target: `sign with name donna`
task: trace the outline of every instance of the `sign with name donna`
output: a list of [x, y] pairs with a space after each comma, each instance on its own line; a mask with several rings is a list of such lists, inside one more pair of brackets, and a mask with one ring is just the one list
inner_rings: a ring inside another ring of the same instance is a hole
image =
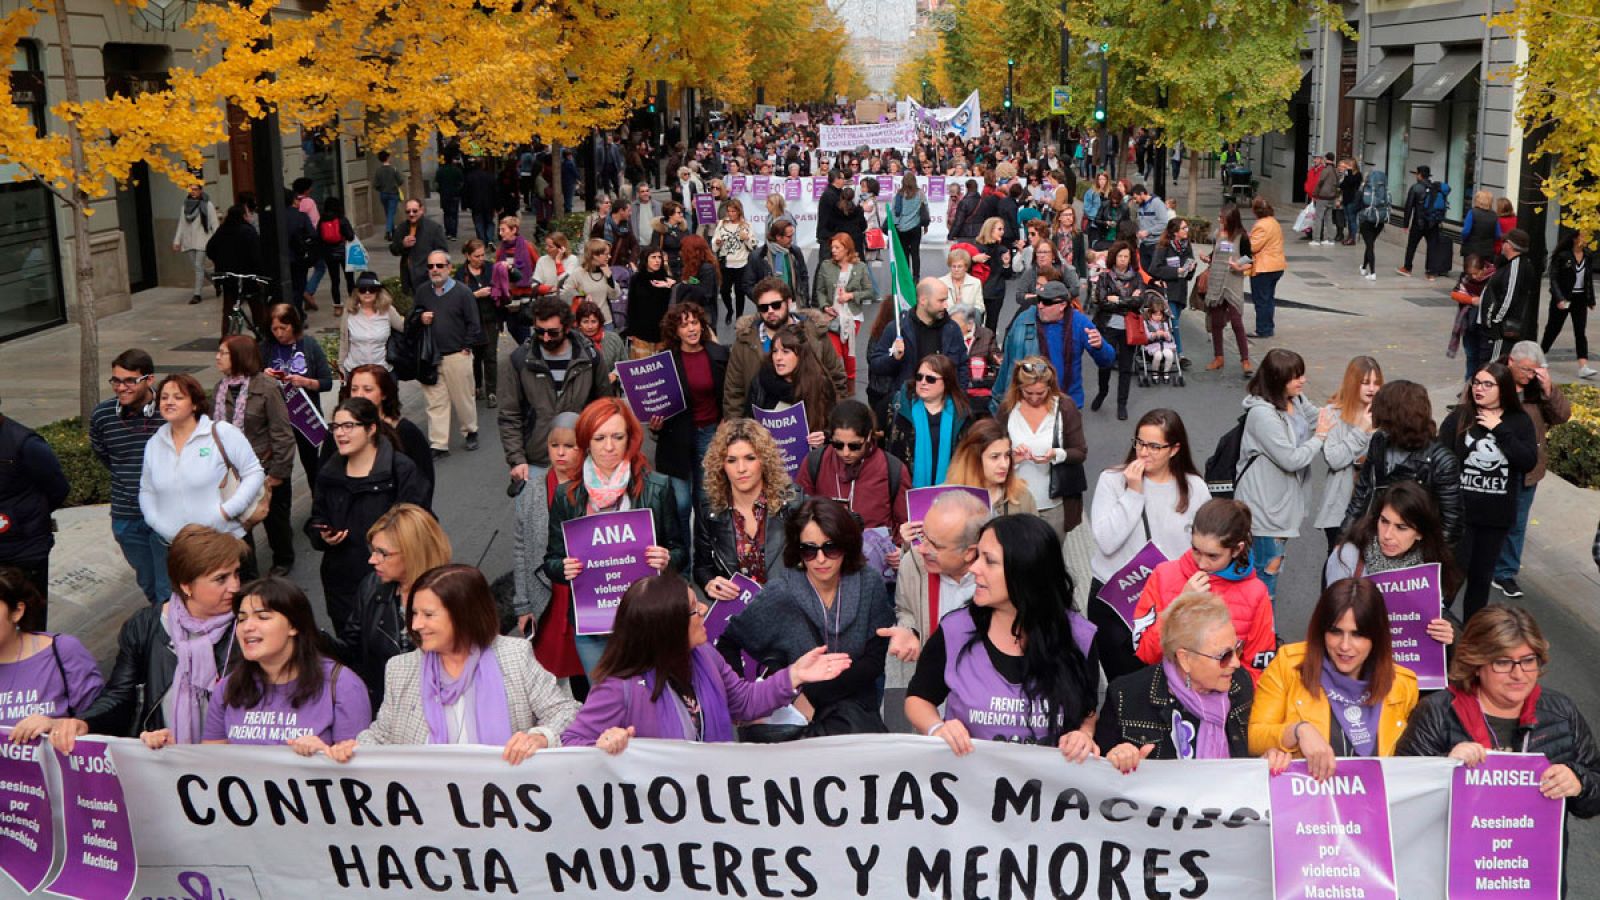
[[1427, 624], [1441, 615], [1442, 605], [1440, 564], [1432, 563], [1367, 575], [1383, 594], [1391, 628], [1391, 644], [1395, 662], [1412, 670], [1417, 675], [1419, 690], [1440, 690], [1446, 687], [1446, 648], [1426, 633]]
[[1272, 813], [1272, 838], [1275, 900], [1317, 900], [1329, 897], [1361, 897], [1370, 900], [1396, 900], [1395, 868], [1383, 769], [1376, 759], [1340, 759], [1335, 774], [1320, 782], [1312, 778], [1304, 761], [1296, 760], [1285, 773], [1270, 778], [1269, 788]]
[[584, 567], [571, 584], [578, 634], [591, 635], [609, 634], [622, 596], [635, 581], [657, 573], [645, 560], [645, 549], [655, 543], [654, 525], [650, 509], [595, 514], [562, 522], [567, 555], [583, 561]]
[[636, 417], [644, 424], [656, 417], [666, 419], [685, 411], [687, 407], [683, 391], [672, 355], [668, 350], [636, 360], [618, 360], [615, 365], [619, 383]]
[[[1070, 765], [1055, 748], [985, 743], [959, 758], [938, 738], [876, 734], [759, 746], [637, 740], [617, 757], [592, 749], [548, 749], [513, 767], [492, 747], [362, 747], [345, 766], [273, 746], [176, 746], [153, 753], [131, 739], [110, 742], [129, 808], [135, 813], [139, 874], [136, 897], [171, 897], [176, 875], [210, 886], [212, 897], [574, 897], [1047, 898], [1271, 898], [1273, 886], [1267, 765], [1258, 759], [1190, 763], [1149, 761], [1126, 777], [1100, 759]], [[1452, 760], [1382, 759], [1390, 813], [1406, 826], [1394, 832], [1400, 894], [1410, 900], [1444, 897], [1444, 823]]]
[[1542, 755], [1492, 753], [1474, 769], [1462, 766], [1453, 771], [1449, 821], [1448, 895], [1453, 900], [1473, 900], [1477, 898], [1556, 898], [1561, 897], [1564, 801], [1545, 799], [1539, 791], [1540, 776], [1551, 765]]

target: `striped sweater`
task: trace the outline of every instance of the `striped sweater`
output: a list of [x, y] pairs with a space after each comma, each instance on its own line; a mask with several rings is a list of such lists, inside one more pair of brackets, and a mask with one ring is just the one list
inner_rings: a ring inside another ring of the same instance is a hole
[[139, 498], [141, 472], [147, 443], [165, 423], [152, 406], [150, 415], [144, 415], [144, 407], [136, 407], [125, 416], [116, 398], [99, 403], [91, 412], [89, 434], [92, 452], [111, 472], [111, 516], [115, 519], [142, 519]]

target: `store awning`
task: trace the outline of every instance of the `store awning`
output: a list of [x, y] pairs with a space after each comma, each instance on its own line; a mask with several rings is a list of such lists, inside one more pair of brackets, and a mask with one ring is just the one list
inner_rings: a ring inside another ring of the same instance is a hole
[[1382, 96], [1414, 64], [1410, 53], [1401, 52], [1384, 57], [1380, 62], [1369, 70], [1345, 95], [1347, 99], [1374, 100]]
[[1451, 50], [1438, 62], [1416, 76], [1414, 86], [1401, 98], [1402, 102], [1425, 103], [1438, 103], [1443, 101], [1462, 80], [1479, 69], [1481, 62], [1481, 52], [1477, 50]]

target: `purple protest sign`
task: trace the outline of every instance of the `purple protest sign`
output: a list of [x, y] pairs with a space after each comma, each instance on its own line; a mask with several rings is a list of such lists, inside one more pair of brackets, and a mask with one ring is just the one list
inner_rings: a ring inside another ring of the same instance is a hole
[[808, 442], [809, 433], [804, 405], [796, 404], [780, 410], [752, 409], [754, 420], [769, 431], [783, 456], [790, 476], [794, 477], [810, 448]]
[[811, 195], [813, 200], [819, 199], [828, 187], [828, 179], [823, 176], [814, 176], [810, 178], [811, 184]]
[[609, 635], [622, 594], [637, 580], [655, 575], [656, 571], [645, 561], [645, 548], [655, 543], [654, 525], [650, 509], [595, 514], [562, 522], [567, 556], [582, 560], [584, 568], [571, 584], [578, 635]]
[[751, 182], [750, 192], [755, 199], [765, 202], [765, 198], [772, 192], [772, 177], [765, 175], [757, 175], [752, 177]]
[[1148, 541], [1128, 563], [1120, 569], [1107, 581], [1096, 597], [1109, 606], [1128, 626], [1130, 631], [1134, 630], [1134, 612], [1145, 582], [1155, 567], [1168, 560], [1155, 544]]
[[135, 883], [137, 865], [124, 794], [111, 757], [104, 743], [79, 739], [72, 754], [55, 753], [60, 773], [64, 838], [64, 862], [62, 868], [46, 889], [51, 893], [87, 900], [128, 897]]
[[1418, 676], [1418, 687], [1422, 690], [1440, 690], [1446, 687], [1446, 670], [1445, 647], [1426, 634], [1427, 623], [1440, 616], [1442, 608], [1439, 563], [1430, 563], [1365, 576], [1375, 583], [1383, 595], [1389, 616], [1394, 661], [1412, 670]]
[[716, 200], [710, 193], [702, 193], [694, 196], [693, 203], [697, 223], [703, 225], [714, 224], [717, 219]]
[[931, 203], [942, 203], [947, 201], [947, 191], [946, 180], [944, 176], [930, 176], [927, 181], [927, 200]]
[[0, 868], [27, 894], [37, 889], [48, 873], [53, 860], [54, 836], [51, 805], [40, 755], [41, 749], [50, 745], [37, 742], [16, 745], [11, 742], [9, 729], [0, 729], [0, 809], [6, 810], [0, 818]]
[[1310, 776], [1305, 761], [1295, 761], [1285, 773], [1269, 778], [1272, 854], [1276, 899], [1291, 900], [1332, 897], [1398, 898], [1394, 859], [1383, 770], [1377, 759], [1340, 759], [1334, 775], [1319, 783]]
[[783, 183], [783, 195], [786, 201], [790, 203], [797, 202], [801, 199], [801, 194], [802, 186], [799, 178], [786, 178]]
[[731, 175], [729, 179], [728, 189], [730, 194], [743, 194], [747, 192], [749, 178], [744, 175]]
[[[739, 597], [731, 600], [715, 601], [708, 612], [704, 621], [709, 643], [715, 644], [724, 632], [731, 618], [744, 610], [749, 604], [762, 590], [763, 586], [742, 573], [735, 572], [729, 579], [740, 591]], [[754, 679], [760, 669], [756, 660], [746, 652], [742, 652], [745, 679]]]
[[322, 447], [328, 435], [326, 424], [321, 414], [303, 387], [288, 388], [284, 397], [290, 422], [294, 428], [314, 446]]
[[1551, 764], [1543, 755], [1492, 753], [1475, 768], [1460, 766], [1452, 774], [1448, 831], [1447, 895], [1454, 900], [1507, 897], [1554, 898], [1561, 896], [1563, 844], [1564, 800], [1547, 800], [1539, 791], [1540, 777]]
[[966, 492], [980, 500], [987, 508], [990, 504], [988, 493], [985, 489], [959, 485], [936, 485], [928, 487], [909, 489], [906, 493], [908, 522], [922, 522], [937, 497], [944, 493], [953, 491]]
[[649, 422], [653, 417], [669, 418], [687, 409], [684, 393], [670, 351], [665, 351], [637, 360], [618, 360], [615, 365], [619, 383], [636, 417], [642, 422]]

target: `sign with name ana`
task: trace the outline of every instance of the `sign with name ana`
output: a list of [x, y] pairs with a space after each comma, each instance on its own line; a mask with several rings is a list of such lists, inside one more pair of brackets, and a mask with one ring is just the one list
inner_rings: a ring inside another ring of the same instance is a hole
[[965, 492], [976, 498], [987, 508], [990, 504], [988, 493], [985, 489], [961, 485], [936, 485], [922, 488], [913, 488], [906, 491], [907, 522], [923, 522], [934, 501], [941, 495], [948, 492]]
[[1564, 801], [1547, 799], [1539, 792], [1540, 777], [1551, 765], [1543, 755], [1491, 753], [1478, 767], [1459, 766], [1453, 773], [1450, 792], [1447, 895], [1453, 900], [1477, 900], [1481, 898], [1517, 898], [1521, 900], [1561, 897]]
[[51, 867], [55, 844], [52, 813], [41, 754], [50, 750], [48, 743], [14, 744], [10, 740], [10, 729], [0, 729], [0, 808], [5, 811], [0, 813], [0, 869], [26, 893], [31, 893], [43, 882]]
[[802, 463], [810, 448], [808, 442], [809, 432], [804, 405], [795, 404], [780, 410], [752, 408], [753, 418], [770, 432], [784, 458], [787, 470], [792, 479], [796, 476]]
[[615, 365], [619, 383], [636, 417], [645, 424], [655, 417], [666, 419], [685, 411], [687, 407], [685, 397], [671, 352], [664, 351], [636, 360], [618, 360]]
[[567, 555], [583, 562], [584, 568], [571, 583], [577, 634], [590, 635], [609, 634], [622, 596], [635, 581], [657, 573], [645, 560], [645, 549], [656, 542], [651, 510], [640, 509], [596, 514], [562, 522]]
[[62, 896], [92, 900], [128, 897], [137, 877], [137, 863], [128, 810], [118, 772], [104, 742], [79, 739], [71, 755], [54, 751], [60, 778], [64, 857], [61, 868], [45, 890]]
[[1384, 775], [1381, 763], [1375, 759], [1340, 759], [1335, 774], [1320, 783], [1310, 776], [1305, 762], [1297, 759], [1286, 772], [1269, 778], [1275, 900], [1318, 900], [1322, 898], [1362, 897], [1371, 900], [1396, 900], [1398, 893]]
[[1155, 567], [1168, 560], [1153, 542], [1148, 541], [1128, 563], [1121, 568], [1104, 584], [1097, 597], [1115, 612], [1128, 626], [1131, 632], [1135, 630], [1134, 614], [1143, 586]]
[[1391, 645], [1395, 662], [1413, 671], [1417, 675], [1419, 690], [1440, 690], [1446, 687], [1446, 648], [1426, 633], [1427, 624], [1442, 614], [1441, 565], [1432, 563], [1366, 575], [1383, 594], [1391, 628]]

